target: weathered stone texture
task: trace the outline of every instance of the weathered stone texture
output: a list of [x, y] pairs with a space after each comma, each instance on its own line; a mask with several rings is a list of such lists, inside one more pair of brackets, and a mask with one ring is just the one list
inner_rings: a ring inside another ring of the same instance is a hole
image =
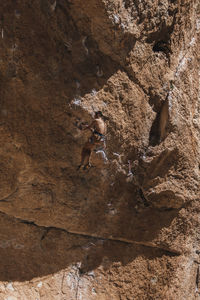
[[[200, 53], [200, 5], [198, 0], [135, 1], [131, 0], [50, 0], [16, 1], [3, 1], [0, 8], [0, 136], [1, 140], [0, 161], [0, 299], [9, 300], [20, 299], [97, 300], [154, 299], [196, 299], [200, 298], [199, 243], [200, 118]], [[92, 153], [91, 161], [95, 167], [86, 172], [76, 170], [80, 160], [81, 149], [90, 134], [80, 130], [75, 124], [82, 122], [90, 122], [95, 110], [103, 110], [108, 128], [106, 154], [108, 162], [102, 152]], [[128, 177], [128, 160], [132, 166], [132, 176]]]

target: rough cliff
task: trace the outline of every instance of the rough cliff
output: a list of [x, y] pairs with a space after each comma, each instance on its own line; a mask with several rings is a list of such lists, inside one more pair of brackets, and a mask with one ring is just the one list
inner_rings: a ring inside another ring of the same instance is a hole
[[[13, 0], [2, 2], [0, 9], [0, 203], [0, 299], [9, 300], [40, 300], [85, 300], [200, 299], [200, 236], [199, 225], [200, 135], [200, 5], [198, 0], [83, 0]], [[92, 152], [91, 162], [94, 166], [88, 171], [75, 171], [80, 162], [81, 149], [90, 134], [80, 130], [77, 124], [84, 122], [90, 123], [96, 110], [101, 110], [105, 116], [108, 131], [105, 151]], [[128, 175], [128, 160], [131, 165], [132, 174]]]

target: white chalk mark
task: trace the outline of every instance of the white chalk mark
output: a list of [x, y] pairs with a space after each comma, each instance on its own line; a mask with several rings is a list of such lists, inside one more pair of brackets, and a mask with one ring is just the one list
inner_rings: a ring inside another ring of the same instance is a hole
[[41, 288], [43, 284], [41, 281], [37, 284], [38, 289], [39, 288]]
[[54, 12], [56, 8], [57, 2], [56, 0], [51, 6], [51, 11]]
[[179, 61], [177, 69], [175, 73], [175, 77], [176, 77], [180, 74], [181, 68], [182, 70], [185, 65], [187, 61], [186, 57], [184, 55]]
[[98, 150], [97, 149], [96, 154], [100, 153], [105, 163], [109, 160], [108, 159], [104, 151], [105, 150]]
[[109, 210], [109, 214], [112, 215], [116, 215], [117, 214], [117, 210], [113, 208]]
[[130, 170], [127, 175], [127, 177], [133, 176], [133, 174]]
[[121, 23], [121, 27], [123, 31], [128, 27], [123, 23]]
[[96, 89], [92, 89], [91, 94], [92, 96], [96, 96], [97, 92]]
[[12, 283], [8, 283], [6, 287], [6, 289], [11, 290], [9, 291], [14, 291], [14, 289]]
[[131, 168], [132, 167], [131, 162], [132, 161], [128, 160], [129, 171], [127, 175], [127, 177], [133, 176], [133, 174]]
[[189, 45], [189, 46], [193, 46], [195, 44], [196, 40], [194, 37], [193, 37], [190, 42]]
[[200, 17], [198, 20], [197, 18], [196, 25], [197, 33], [200, 29]]
[[82, 45], [87, 55], [89, 54], [89, 52], [88, 48], [87, 48], [85, 43], [86, 43], [87, 36], [83, 37], [82, 41]]
[[81, 105], [81, 100], [79, 98], [75, 98], [72, 102], [72, 104], [79, 106]]
[[115, 24], [119, 24], [120, 22], [120, 17], [119, 19], [118, 15], [114, 14], [116, 15], [113, 15], [114, 22]]
[[142, 156], [143, 161], [144, 160], [146, 160], [146, 155], [144, 153]]
[[118, 153], [113, 152], [113, 155], [120, 157], [120, 154]]
[[97, 67], [97, 73], [95, 74], [99, 77], [102, 77], [103, 76], [103, 72], [101, 68], [97, 65], [96, 69]]
[[68, 50], [69, 51], [73, 50], [72, 49], [72, 39], [68, 39], [67, 41], [64, 41], [64, 45]]
[[172, 109], [172, 95], [170, 94], [172, 94], [170, 90], [168, 97], [168, 101], [169, 111], [170, 113]]
[[183, 55], [182, 51], [180, 52], [178, 65], [175, 72], [175, 77], [179, 76], [180, 72], [186, 65], [188, 61], [188, 59], [187, 55], [190, 49], [190, 47], [193, 47], [196, 41], [196, 40], [193, 36], [189, 44], [188, 51]]
[[95, 277], [95, 275], [94, 271], [89, 271], [87, 274], [88, 276]]
[[79, 80], [76, 80], [76, 86], [78, 90], [80, 88], [80, 84]]

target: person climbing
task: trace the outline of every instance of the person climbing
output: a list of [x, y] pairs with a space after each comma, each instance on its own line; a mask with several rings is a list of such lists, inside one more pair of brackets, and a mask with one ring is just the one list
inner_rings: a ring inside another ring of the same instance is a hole
[[106, 129], [106, 125], [104, 121], [102, 112], [101, 111], [97, 111], [96, 113], [95, 111], [95, 115], [94, 119], [90, 125], [83, 125], [82, 131], [83, 130], [89, 130], [93, 131], [91, 136], [85, 144], [82, 149], [81, 156], [81, 162], [77, 169], [78, 170], [83, 166], [83, 170], [89, 169], [91, 166], [90, 161], [91, 151], [95, 149], [97, 145], [98, 146], [105, 148], [105, 139]]

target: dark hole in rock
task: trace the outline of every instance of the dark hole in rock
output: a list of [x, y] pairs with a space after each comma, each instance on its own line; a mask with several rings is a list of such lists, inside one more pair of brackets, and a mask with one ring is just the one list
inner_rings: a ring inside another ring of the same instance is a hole
[[170, 44], [166, 42], [161, 40], [161, 41], [156, 42], [153, 47], [153, 51], [156, 52], [172, 53], [170, 46]]

